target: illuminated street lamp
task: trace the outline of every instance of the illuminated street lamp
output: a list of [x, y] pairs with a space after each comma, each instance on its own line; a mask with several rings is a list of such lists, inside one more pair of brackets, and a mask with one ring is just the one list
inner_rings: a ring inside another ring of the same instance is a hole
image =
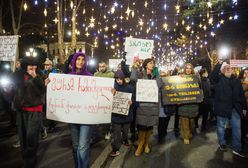
[[28, 56], [35, 57], [37, 56], [37, 52], [33, 49], [35, 48], [29, 48], [29, 51], [26, 52], [26, 56], [27, 56], [30, 57]]

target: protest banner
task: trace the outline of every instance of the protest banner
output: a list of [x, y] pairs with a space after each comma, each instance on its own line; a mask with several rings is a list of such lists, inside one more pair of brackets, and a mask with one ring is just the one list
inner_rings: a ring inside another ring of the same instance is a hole
[[201, 88], [200, 90], [200, 83], [199, 75], [184, 75], [182, 76], [174, 76], [166, 77], [162, 78], [162, 79], [164, 83], [164, 87], [162, 91], [163, 95], [163, 103], [164, 105], [175, 104], [182, 104], [193, 103], [202, 102], [203, 98], [203, 93]]
[[128, 115], [129, 109], [130, 105], [129, 107], [128, 101], [132, 99], [131, 98], [132, 94], [131, 93], [119, 92], [117, 91], [113, 99], [112, 113], [114, 113], [124, 115]]
[[233, 67], [248, 67], [248, 60], [230, 60], [230, 66]]
[[114, 85], [114, 79], [97, 77], [76, 75], [62, 74], [58, 74], [50, 73], [49, 77], [51, 81], [47, 87], [47, 118], [53, 120], [70, 123], [86, 124], [90, 124], [111, 123], [111, 112], [113, 100], [113, 96], [111, 90]]
[[18, 40], [18, 35], [13, 35], [15, 36], [0, 36], [0, 61], [15, 61], [16, 59], [17, 54]]
[[133, 38], [127, 37], [125, 40], [125, 52], [127, 52], [126, 56], [127, 62], [127, 64], [132, 64], [133, 62], [134, 57], [138, 57], [139, 59], [143, 59], [150, 58], [154, 47], [154, 41], [152, 40], [143, 39]]
[[109, 59], [109, 68], [112, 70], [117, 71], [119, 63], [120, 64], [122, 60], [123, 59]]
[[150, 80], [142, 79], [138, 79], [136, 86], [136, 101], [141, 102], [158, 102], [158, 88], [156, 80]]

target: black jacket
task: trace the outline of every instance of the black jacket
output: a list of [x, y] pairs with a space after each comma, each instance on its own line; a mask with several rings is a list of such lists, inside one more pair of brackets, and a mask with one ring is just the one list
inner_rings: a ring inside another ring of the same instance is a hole
[[14, 99], [14, 104], [16, 109], [20, 109], [23, 107], [31, 107], [43, 104], [43, 97], [46, 89], [41, 77], [38, 75], [34, 78], [25, 72], [23, 71], [21, 71], [17, 74], [19, 75], [17, 79], [16, 77], [16, 86], [16, 93]]
[[231, 118], [232, 114], [232, 109], [235, 108], [240, 115], [242, 111], [245, 107], [243, 107], [243, 101], [244, 95], [241, 83], [239, 79], [236, 79], [233, 75], [229, 78], [226, 77], [222, 74], [220, 74], [220, 70], [221, 64], [218, 64], [214, 69], [210, 77], [211, 82], [214, 84], [215, 95], [214, 98], [214, 110], [216, 115], [219, 116]]
[[201, 85], [203, 92], [204, 98], [202, 103], [205, 104], [210, 104], [211, 100], [210, 101], [211, 93], [210, 82], [208, 78], [204, 77], [202, 77], [201, 80]]

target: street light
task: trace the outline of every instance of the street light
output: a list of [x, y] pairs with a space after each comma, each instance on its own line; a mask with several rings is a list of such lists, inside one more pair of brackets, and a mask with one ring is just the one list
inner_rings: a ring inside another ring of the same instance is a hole
[[26, 56], [27, 56], [30, 57], [28, 56], [35, 57], [37, 56], [37, 53], [34, 48], [29, 48], [29, 51], [26, 52]]

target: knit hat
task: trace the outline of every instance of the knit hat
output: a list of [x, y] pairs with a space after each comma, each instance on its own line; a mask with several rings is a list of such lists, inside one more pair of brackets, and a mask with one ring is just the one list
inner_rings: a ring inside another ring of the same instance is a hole
[[51, 60], [48, 58], [46, 58], [46, 61], [42, 64], [47, 65], [52, 65], [53, 64]]
[[147, 64], [152, 61], [155, 61], [151, 58], [146, 58], [148, 59], [145, 59], [142, 65], [143, 68], [146, 69]]
[[122, 79], [126, 77], [125, 76], [122, 70], [117, 70], [114, 75], [114, 78], [118, 78]]
[[21, 61], [21, 68], [25, 70], [26, 70], [28, 65], [38, 65], [38, 61], [35, 57], [31, 57], [25, 56], [27, 57], [23, 57], [23, 59]]

